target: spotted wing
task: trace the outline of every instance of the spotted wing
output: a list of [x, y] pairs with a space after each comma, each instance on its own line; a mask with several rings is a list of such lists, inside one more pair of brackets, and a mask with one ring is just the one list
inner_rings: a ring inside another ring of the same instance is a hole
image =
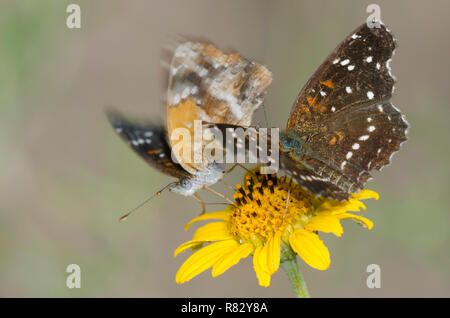
[[321, 182], [325, 189], [329, 185], [327, 192], [337, 192], [333, 189], [336, 185], [342, 193], [359, 191], [370, 177], [369, 171], [381, 168], [389, 162], [392, 155], [406, 139], [408, 125], [402, 114], [390, 101], [394, 87], [394, 81], [389, 64], [396, 46], [394, 38], [382, 23], [379, 28], [369, 28], [365, 23], [349, 35], [323, 63], [301, 91], [293, 107], [287, 126], [288, 131], [295, 131], [308, 145], [309, 151], [301, 158], [289, 157], [302, 163], [308, 162], [307, 166], [320, 180], [315, 180], [314, 184]]
[[371, 104], [391, 99], [395, 79], [391, 74], [389, 63], [396, 46], [394, 38], [384, 25], [380, 23], [380, 28], [369, 28], [365, 23], [349, 35], [324, 61], [302, 89], [293, 105], [286, 129], [297, 131], [301, 134], [315, 132], [323, 125], [324, 121], [345, 110], [350, 111], [355, 107], [365, 104]]
[[341, 188], [344, 184], [348, 186], [352, 182], [345, 177], [338, 178], [328, 166], [314, 158], [308, 157], [296, 158], [292, 152], [280, 152], [280, 168], [284, 171], [303, 187], [312, 193], [326, 198], [330, 198], [338, 200], [343, 200], [349, 197], [347, 191], [343, 191]]
[[115, 130], [132, 148], [138, 154], [149, 164], [156, 169], [164, 173], [180, 179], [188, 176], [189, 174], [178, 164], [171, 159], [171, 151], [166, 139], [166, 132], [164, 128], [156, 125], [140, 124], [128, 120], [117, 112], [109, 111], [107, 114], [109, 121]]
[[346, 185], [341, 188], [348, 192], [357, 192], [371, 176], [369, 172], [374, 169], [379, 170], [389, 163], [393, 154], [400, 149], [401, 144], [407, 140], [407, 132], [408, 124], [398, 109], [390, 101], [380, 101], [376, 104], [365, 105], [350, 112], [343, 112], [337, 116], [334, 121], [328, 122], [329, 132], [316, 135], [311, 138], [311, 146], [313, 150], [311, 156], [319, 160], [332, 169], [334, 174], [351, 180], [351, 184]]
[[[211, 136], [208, 142], [214, 147], [216, 151], [220, 148], [220, 154], [219, 158], [225, 158], [225, 163], [239, 163], [262, 164], [273, 167], [277, 172], [278, 168], [278, 151], [279, 147], [278, 140], [278, 135], [273, 140], [272, 135], [274, 131], [278, 133], [279, 129], [275, 128], [270, 129], [257, 127], [242, 127], [237, 125], [227, 124], [220, 124], [204, 123], [202, 127], [204, 131], [209, 130], [207, 135]], [[215, 143], [211, 143], [214, 139]]]
[[[227, 54], [222, 52], [213, 45], [201, 42], [186, 42], [176, 48], [170, 67], [169, 84], [167, 95], [167, 112], [168, 134], [172, 137], [172, 132], [178, 128], [186, 128], [194, 137], [194, 120], [201, 120], [211, 123], [222, 123], [238, 125], [246, 127], [250, 125], [253, 113], [262, 103], [266, 88], [270, 84], [272, 75], [265, 67], [255, 62], [247, 60], [237, 53]], [[178, 160], [185, 169], [193, 173], [198, 170], [203, 170], [209, 162], [196, 163], [188, 162], [176, 154]]]

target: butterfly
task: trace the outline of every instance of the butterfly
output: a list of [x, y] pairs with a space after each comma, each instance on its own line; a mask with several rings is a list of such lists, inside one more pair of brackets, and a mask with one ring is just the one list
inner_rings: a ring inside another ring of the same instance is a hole
[[319, 67], [303, 87], [293, 105], [287, 124], [286, 130], [280, 133], [280, 168], [310, 192], [323, 197], [341, 200], [347, 199], [352, 192], [358, 192], [371, 177], [369, 171], [380, 170], [389, 163], [394, 152], [398, 151], [402, 143], [407, 140], [408, 123], [398, 108], [391, 103], [395, 79], [391, 72], [390, 62], [396, 47], [396, 42], [386, 26], [380, 22], [379, 27], [370, 28], [366, 23], [359, 27], [343, 40]]
[[[266, 67], [258, 63], [246, 59], [237, 53], [225, 54], [212, 44], [201, 42], [190, 42], [181, 43], [175, 50], [169, 69], [169, 81], [167, 93], [166, 112], [166, 125], [159, 125], [138, 123], [128, 120], [122, 115], [114, 111], [108, 112], [108, 118], [116, 132], [142, 157], [152, 166], [158, 170], [177, 179], [170, 187], [170, 191], [186, 196], [193, 196], [199, 200], [195, 193], [200, 189], [207, 188], [220, 180], [226, 171], [221, 163], [211, 161], [209, 157], [203, 156], [198, 161], [192, 160], [196, 152], [193, 140], [188, 145], [188, 151], [173, 151], [178, 139], [172, 138], [180, 128], [194, 137], [195, 121], [200, 121], [206, 126], [215, 123], [246, 127], [250, 125], [253, 113], [262, 104], [266, 90], [272, 79], [272, 74]], [[202, 142], [200, 151], [206, 145]]]

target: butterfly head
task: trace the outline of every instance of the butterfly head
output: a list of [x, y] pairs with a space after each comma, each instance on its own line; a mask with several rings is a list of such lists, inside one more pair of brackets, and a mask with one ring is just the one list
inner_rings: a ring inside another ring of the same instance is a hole
[[308, 144], [305, 136], [301, 136], [301, 135], [291, 131], [280, 132], [279, 138], [280, 140], [280, 151], [286, 152], [290, 152], [294, 154], [299, 157], [303, 156], [307, 152]]
[[190, 196], [194, 194], [205, 186], [209, 186], [214, 184], [218, 182], [222, 178], [224, 171], [222, 165], [215, 163], [213, 163], [208, 166], [208, 169], [203, 170], [199, 170], [196, 174], [181, 178], [170, 189], [170, 191], [187, 196]]
[[187, 196], [191, 195], [197, 191], [197, 187], [193, 186], [193, 182], [191, 181], [189, 177], [187, 177], [181, 179], [173, 185], [170, 189], [171, 192], [173, 192], [181, 194]]

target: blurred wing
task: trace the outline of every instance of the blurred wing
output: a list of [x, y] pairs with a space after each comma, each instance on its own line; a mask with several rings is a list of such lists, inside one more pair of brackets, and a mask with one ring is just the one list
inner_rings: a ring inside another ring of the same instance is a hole
[[307, 167], [324, 181], [337, 186], [341, 192], [358, 192], [370, 177], [369, 171], [380, 168], [389, 163], [392, 155], [406, 139], [408, 125], [403, 115], [389, 100], [392, 96], [394, 81], [389, 64], [396, 45], [393, 37], [382, 23], [379, 28], [369, 28], [365, 23], [346, 38], [323, 63], [301, 91], [294, 105], [286, 129], [299, 133], [311, 149], [304, 158], [290, 158], [299, 161], [311, 160]]
[[[309, 157], [296, 158], [292, 152], [285, 152], [283, 147], [279, 148], [278, 144], [272, 145], [272, 138], [271, 131], [264, 128], [258, 128], [250, 127], [245, 130], [238, 126], [225, 124], [213, 124], [209, 125], [204, 125], [204, 129], [211, 129], [213, 135], [218, 132], [223, 136], [231, 135], [232, 138], [224, 138], [223, 148], [225, 153], [232, 154], [235, 162], [243, 162], [237, 160], [239, 152], [245, 155], [246, 163], [252, 156], [258, 160], [252, 163], [264, 164], [268, 167], [274, 164], [277, 171], [278, 169], [276, 162], [270, 162], [279, 158], [280, 168], [283, 170], [302, 186], [311, 192], [326, 197], [330, 197], [338, 200], [342, 200], [348, 198], [347, 192], [343, 191], [337, 186], [337, 182], [344, 183], [349, 187], [352, 183], [345, 177], [339, 178], [335, 177], [327, 178], [321, 177], [322, 174], [329, 174], [333, 171], [321, 163], [319, 160]], [[276, 147], [281, 150], [277, 158], [272, 158], [272, 151]], [[245, 133], [239, 133], [240, 129]], [[230, 134], [227, 130], [234, 132]], [[322, 169], [318, 166], [322, 165]]]
[[188, 176], [189, 174], [178, 164], [172, 161], [171, 156], [171, 151], [166, 139], [166, 133], [164, 128], [160, 126], [140, 124], [133, 123], [125, 118], [121, 115], [115, 112], [108, 112], [107, 115], [110, 122], [115, 130], [131, 147], [138, 154], [149, 164], [156, 169], [164, 173], [180, 179]]
[[346, 178], [335, 175], [331, 169], [321, 162], [316, 159], [303, 157], [301, 160], [295, 158], [291, 152], [280, 152], [280, 167], [299, 184], [307, 190], [314, 194], [319, 195], [325, 198], [330, 198], [338, 200], [346, 200], [349, 196], [347, 191], [343, 191], [341, 188], [344, 183], [348, 186], [351, 182]]
[[[186, 42], [176, 48], [170, 67], [170, 75], [167, 96], [167, 113], [168, 133], [170, 137], [176, 128], [187, 128], [193, 137], [194, 120], [200, 120], [211, 123], [223, 123], [244, 126], [249, 126], [254, 112], [262, 103], [266, 88], [270, 84], [272, 77], [271, 73], [263, 66], [255, 62], [246, 60], [237, 53], [225, 54], [211, 44], [199, 42]], [[186, 162], [180, 158], [176, 159], [189, 171], [193, 173], [197, 170], [205, 169], [207, 163], [193, 164]]]
[[[233, 159], [227, 160], [227, 163], [241, 163], [266, 164], [270, 165], [279, 158], [272, 158], [272, 150], [276, 147], [278, 151], [279, 146], [276, 138], [273, 146], [272, 142], [271, 129], [264, 128], [248, 127], [245, 128], [237, 125], [225, 124], [217, 124], [203, 123], [203, 130], [208, 132], [211, 139], [216, 141], [214, 145], [216, 149], [221, 148], [224, 157]], [[211, 141], [206, 141], [211, 144]]]

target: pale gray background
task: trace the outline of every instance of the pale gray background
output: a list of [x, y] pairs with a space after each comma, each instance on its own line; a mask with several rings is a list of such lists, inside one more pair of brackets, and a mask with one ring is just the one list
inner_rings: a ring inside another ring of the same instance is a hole
[[[249, 258], [214, 280], [206, 273], [181, 286], [175, 284], [174, 275], [187, 255], [173, 259], [173, 251], [181, 243], [191, 238], [193, 231], [184, 232], [183, 225], [201, 211], [194, 200], [168, 193], [150, 204], [123, 225], [116, 222], [119, 216], [172, 180], [150, 168], [117, 137], [107, 123], [103, 111], [105, 105], [115, 105], [127, 113], [159, 120], [164, 113], [160, 100], [165, 85], [160, 67], [161, 48], [179, 35], [208, 39], [222, 48], [230, 48], [267, 65], [274, 74], [265, 105], [270, 125], [283, 127], [298, 91], [321, 62], [348, 33], [365, 21], [367, 1], [86, 1], [2, 1], [0, 5], [0, 162], [2, 169], [0, 180], [0, 296], [94, 297], [214, 297], [282, 297], [294, 296], [283, 272], [274, 274], [270, 288], [259, 287]], [[367, 185], [381, 194], [380, 202], [369, 202], [367, 215], [376, 225], [371, 232], [347, 221], [343, 238], [322, 235], [333, 257], [329, 271], [320, 272], [300, 263], [313, 296], [338, 297], [387, 297], [450, 296], [449, 173], [449, 35], [449, 1], [379, 1], [383, 20], [398, 39], [399, 47], [391, 65], [399, 83], [393, 101], [406, 115], [411, 125], [409, 140], [390, 166]], [[65, 27], [66, 4], [79, 3], [82, 9], [82, 30], [70, 30]], [[82, 289], [70, 290], [65, 287], [65, 267], [75, 262], [82, 267]], [[382, 267], [382, 289], [372, 291], [366, 287], [366, 266], [373, 262]], [[240, 172], [226, 179], [231, 183], [240, 181]], [[263, 112], [259, 111], [255, 119], [264, 124]]]

